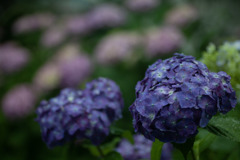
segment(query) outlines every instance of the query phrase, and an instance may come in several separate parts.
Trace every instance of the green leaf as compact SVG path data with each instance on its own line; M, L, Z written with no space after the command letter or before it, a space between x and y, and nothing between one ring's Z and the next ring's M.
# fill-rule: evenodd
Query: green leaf
M160 160L161 156L162 148L164 143L159 141L158 139L155 139L155 142L153 142L151 152L151 160Z
M201 136L203 137L198 140L194 142L193 149L196 159L197 160L201 159L200 158L200 156L201 152L202 152L206 149L213 143L217 136L213 134L206 131L204 132L204 130L201 130L200 133L205 132L203 133L205 134Z
M126 139L132 144L134 144L134 140L131 132L129 131L125 131L122 133L122 137Z
M111 125L110 131L112 134L120 136L128 140L130 143L134 144L134 140L131 132L127 130L125 130L112 126Z
M240 116L238 117L232 117L224 115L220 116L216 116L211 119L207 127L208 130L213 133L219 136L222 136L234 141L239 142L240 142Z
M102 151L104 155L106 155L113 151L121 139L120 138L116 138L114 139L110 142L102 145L100 146ZM86 148L90 151L92 155L99 157L100 157L99 151L97 149L95 145L89 144L84 144L82 145L85 149Z
M174 151L173 149L172 158L174 160L184 160L183 154L179 151L181 150L176 149Z
M123 129L119 128L116 127L112 125L110 128L110 133L116 135L123 135L121 134L125 131Z
M103 160L123 160L122 156L117 152L113 151L114 152L111 152L104 157Z
M181 144L173 143L174 147L180 150L182 153L185 159L187 159L187 156L189 152L193 147L194 141L195 141L195 137L191 138L189 138L185 143Z
M205 136L197 141L195 141L194 146L195 148L195 145L199 145L199 153L203 152L203 151L209 147L214 141L216 139L216 135L213 134L208 132L206 135L203 135Z

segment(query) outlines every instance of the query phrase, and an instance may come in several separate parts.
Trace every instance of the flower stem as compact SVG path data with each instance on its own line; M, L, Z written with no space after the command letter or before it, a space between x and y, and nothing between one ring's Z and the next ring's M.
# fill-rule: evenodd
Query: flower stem
M193 149L191 149L191 153L192 157L193 160L196 160L195 155Z
M96 146L97 149L99 153L101 158L105 157L104 156L104 154L100 146Z

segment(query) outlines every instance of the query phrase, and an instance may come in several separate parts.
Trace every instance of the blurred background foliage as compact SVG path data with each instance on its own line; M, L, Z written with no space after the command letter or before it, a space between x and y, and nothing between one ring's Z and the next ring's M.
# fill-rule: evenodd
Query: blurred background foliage
M98 77L106 77L115 81L120 87L123 94L125 105L122 118L112 126L133 132L132 119L128 109L135 97L135 84L142 79L148 66L159 58L164 59L172 56L175 51L201 58L209 43L214 43L217 47L227 41L234 41L240 38L240 0L200 0L161 0L143 4L135 4L129 0L52 0L9 0L0 3L0 97L1 101L0 122L0 159L7 160L39 160L44 159L48 160L71 159L95 159L91 152L78 143L73 147L66 146L48 149L41 139L40 128L34 120L36 116L34 110L42 99L47 99L58 94L61 89L67 87L83 88L86 82ZM221 160L240 158L239 144L222 138L215 138L212 144L202 151L200 159L214 159ZM104 143L112 143L115 148L117 140L112 140L116 137L112 133ZM207 133L202 132L198 137L204 137Z

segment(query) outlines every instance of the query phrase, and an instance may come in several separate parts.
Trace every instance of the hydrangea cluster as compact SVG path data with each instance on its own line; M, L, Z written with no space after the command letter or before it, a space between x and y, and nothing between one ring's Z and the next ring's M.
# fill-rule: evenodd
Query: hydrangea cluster
M196 20L197 20L198 16L198 12L196 8L193 6L186 4L185 5L181 5L174 8L168 12L166 16L165 23L168 24L178 27L185 27Z
M15 72L20 70L24 67L25 67L29 60L30 59L28 50L12 42L10 42L0 45L0 72L9 73Z
M24 33L38 30L39 29L44 29L50 26L54 23L55 19L54 15L53 15L50 13L35 13L37 14L27 15L23 17L22 17L15 22L14 27L14 32L19 33Z
M239 97L240 99L240 41L236 41L234 42L226 42L218 48L213 44L210 44L207 49L208 50L203 53L203 57L201 61L205 64L206 64L209 69L210 70L215 72L222 71L228 71L230 76L231 76L231 83L233 87L236 91L238 99Z
M48 62L45 64L38 70L33 79L33 84L35 92L36 92L41 95L42 94L50 91L57 88L58 87L60 83L61 78L60 74L61 75L58 65L57 64Z
M152 141L148 140L143 136L139 134L135 135L134 136L134 144L131 144L128 140L124 139L121 141L116 149L116 151L120 153L124 159L125 160L135 160L146 159L150 159L151 155L150 152L151 154ZM172 155L173 145L172 147L171 143L165 143L163 146L162 151L161 160L170 160L172 159Z
M72 16L67 19L65 23L66 23L66 28L67 32L71 35L85 35L90 32L91 32L92 29L90 24L89 23L89 18L88 14L84 15L78 15Z
M2 102L2 106L3 112L6 117L10 119L17 119L22 118L28 115L33 109L34 103L35 105L36 96L33 91L30 85L22 84L17 86L16 86L9 91L3 98Z
M136 88L136 101L130 106L130 110L133 117L133 123L136 131L140 132L147 138L154 141L156 138L164 142L169 142L184 143L187 139L196 135L198 131L197 126L204 127L205 128L212 116L218 112L225 114L236 106L236 100L235 93L230 84L230 77L224 72L217 72L219 73L210 72L206 66L203 63L196 61L194 57L180 54L175 54L175 56L164 61L159 60L149 67L143 80L138 82Z
M146 53L148 57L155 57L173 52L174 52L181 47L183 40L184 39L182 34L177 28L171 27L167 26L169 27L163 27L159 29L153 29L148 31L145 38L145 47Z
M143 12L148 11L152 9L157 7L159 3L159 0L126 0L126 2L125 3L128 8L134 11Z
M65 28L65 26L57 25L55 26L49 27L43 34L40 41L43 46L48 48L55 47L61 44L65 40L67 36L67 32Z
M37 121L40 125L42 133L42 137L45 143L51 148L57 145L61 145L69 140L86 138L91 140L94 145L99 145L109 133L109 128L112 122L120 118L121 118L121 113L123 106L123 101L119 87L112 81L104 78L100 78L87 84L86 89L84 90L64 89L60 94L60 95L47 101L42 101L40 105L37 110Z
M124 10L118 6L113 4L103 4L101 5L96 7L88 13L88 23L92 29L99 29L107 27L115 27L123 25L126 21L126 15Z
M87 56L79 54L78 56L72 57L72 59L67 60L59 64L61 83L60 81L62 87L76 87L80 84L79 83L84 81L90 75L92 70L92 66L90 60ZM76 71L78 72L76 75Z
M104 38L103 39L97 46L95 52L97 62L103 65L109 65L118 63L124 61L126 61L132 58L135 50L140 47L141 43L141 38L138 34L129 32L122 32L120 33L112 34Z
M93 69L90 59L86 54L82 53L81 49L79 49L79 46L73 43L69 43L61 48L56 53L51 59L38 70L34 77L33 82L34 87L35 91L39 93L40 94L47 92L60 87L60 88L64 88L68 87L75 88L81 83L87 79L91 74ZM77 75L76 71L78 71Z

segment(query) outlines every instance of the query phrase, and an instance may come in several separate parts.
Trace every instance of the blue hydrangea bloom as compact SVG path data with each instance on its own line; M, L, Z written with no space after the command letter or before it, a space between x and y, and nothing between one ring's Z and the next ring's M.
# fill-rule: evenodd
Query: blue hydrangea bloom
M185 143L187 139L196 135L198 131L197 126L206 127L212 116L219 112L225 114L236 106L236 98L235 93L230 83L230 77L224 72L212 73L208 69L203 63L196 61L194 57L176 53L174 57L164 60L159 60L150 66L149 67L146 72L143 80L138 82L136 86L136 99L130 107L130 111L133 117L133 122L135 129L135 131L140 132L147 138L153 141L157 138L161 141L167 142Z
M42 133L42 137L45 143L51 148L58 145L61 145L68 141L75 139L89 139L95 145L99 145L109 133L109 128L112 122L117 119L121 118L121 113L123 106L123 101L121 93L119 87L112 81L104 78L100 78L87 84L86 90L65 89L61 91L60 95L47 101L42 101L40 105L37 109L37 121L40 125Z
M116 149L116 151L120 153L124 159L125 160L137 160L144 159L149 160L151 156L151 153L152 141L151 141L147 139L143 136L139 134L135 135L134 136L134 144L131 144L128 140L124 139L121 141ZM170 143L165 143L162 149L161 160L171 160L172 158L173 145Z

